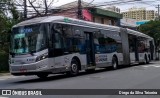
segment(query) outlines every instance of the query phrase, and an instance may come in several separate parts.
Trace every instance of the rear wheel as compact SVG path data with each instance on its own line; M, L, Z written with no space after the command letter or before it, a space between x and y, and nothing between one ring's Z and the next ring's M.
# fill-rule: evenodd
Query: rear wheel
M118 66L118 61L116 57L114 56L112 59L112 69L116 70Z

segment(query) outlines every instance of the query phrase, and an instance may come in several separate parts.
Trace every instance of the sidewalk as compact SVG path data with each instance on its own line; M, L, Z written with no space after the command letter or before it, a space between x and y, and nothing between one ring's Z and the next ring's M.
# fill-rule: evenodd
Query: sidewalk
M0 73L0 76L8 76L12 75L8 72L4 73Z

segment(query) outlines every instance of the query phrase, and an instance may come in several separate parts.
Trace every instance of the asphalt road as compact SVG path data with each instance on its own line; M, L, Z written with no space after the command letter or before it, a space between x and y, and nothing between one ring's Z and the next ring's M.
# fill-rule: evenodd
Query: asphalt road
M160 62L152 62L152 63L145 65L136 65L128 67L122 67L117 70L111 70L110 68L106 69L96 70L96 72L95 73L91 73L81 72L78 76L74 77L69 77L65 75L50 75L47 79L43 80L38 78L35 76L10 76L12 75L6 76L1 76L0 79L0 89L160 89ZM159 94L155 96L151 95L133 95L135 96L130 95L126 96L120 95L86 95L60 95L56 95L54 96L46 96L44 97L53 98L135 98L139 97L140 98L160 98ZM4 96L2 97L17 98L21 98L22 96ZM33 97L40 98L45 96L32 96ZM24 98L29 97L31 96L23 96Z

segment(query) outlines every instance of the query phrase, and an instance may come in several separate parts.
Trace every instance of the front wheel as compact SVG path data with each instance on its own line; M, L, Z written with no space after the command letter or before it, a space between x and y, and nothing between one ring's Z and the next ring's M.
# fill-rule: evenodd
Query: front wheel
M118 58L114 57L112 59L112 69L115 70L117 69L118 63L117 59Z
M78 62L76 60L72 60L70 70L70 71L66 73L71 76L76 76L79 72Z

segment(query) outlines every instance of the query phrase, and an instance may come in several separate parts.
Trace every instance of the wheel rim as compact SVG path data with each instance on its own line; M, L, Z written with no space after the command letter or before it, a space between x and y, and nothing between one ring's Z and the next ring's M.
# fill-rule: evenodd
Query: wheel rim
M72 64L72 70L75 74L77 72L78 68L76 64Z

